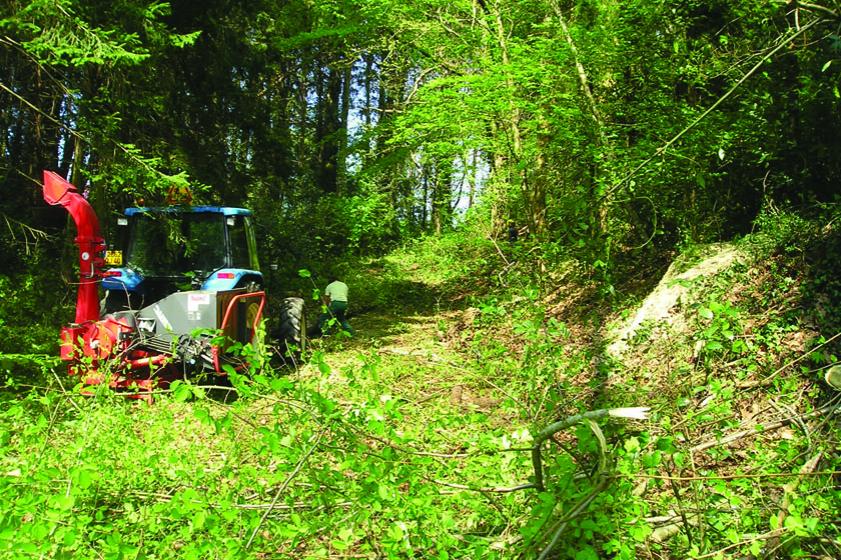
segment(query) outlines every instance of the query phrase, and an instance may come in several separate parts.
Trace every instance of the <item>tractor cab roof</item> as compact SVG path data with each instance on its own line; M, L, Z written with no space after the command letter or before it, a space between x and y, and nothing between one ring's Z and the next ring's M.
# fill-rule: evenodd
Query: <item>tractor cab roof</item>
M248 209L232 207L208 206L168 206L164 207L134 207L125 209L124 214L129 217L141 214L169 213L173 214L196 213L215 213L227 216L233 216L238 215L249 216L253 213Z

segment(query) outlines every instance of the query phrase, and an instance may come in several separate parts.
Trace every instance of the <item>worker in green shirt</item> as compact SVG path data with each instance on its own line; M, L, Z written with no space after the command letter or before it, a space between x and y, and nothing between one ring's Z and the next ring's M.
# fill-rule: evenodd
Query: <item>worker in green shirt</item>
M318 325L319 329L323 332L323 328L325 324L329 319L334 317L339 323L342 329L353 335L354 332L345 315L348 307L348 294L349 290L347 285L339 280L335 275L330 275L330 282L324 290L322 299L324 304L327 308L327 312L322 314L319 318Z

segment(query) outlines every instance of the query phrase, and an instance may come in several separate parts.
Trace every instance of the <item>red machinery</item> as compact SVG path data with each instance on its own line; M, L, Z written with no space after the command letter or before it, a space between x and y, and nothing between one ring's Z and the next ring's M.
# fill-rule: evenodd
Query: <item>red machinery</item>
M61 359L68 362L71 374L79 374L84 385L97 385L107 381L111 387L144 391L167 385L173 379L202 371L225 376L224 364L238 365L237 360L227 355L219 345L221 341L247 343L254 338L265 305L265 293L253 286L224 290L195 290L174 292L139 309L125 308L100 316L98 285L103 275L105 244L96 214L90 205L74 186L52 171L44 171L43 194L45 201L52 205L61 205L69 212L76 224L80 274L77 298L75 322L61 329Z

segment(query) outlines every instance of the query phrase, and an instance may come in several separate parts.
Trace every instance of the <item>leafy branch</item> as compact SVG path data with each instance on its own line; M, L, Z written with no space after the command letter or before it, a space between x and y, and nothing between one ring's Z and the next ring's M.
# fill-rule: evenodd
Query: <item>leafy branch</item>
M815 19L788 36L767 53L723 95L699 116L687 126L658 148L650 156L635 167L613 185L601 196L599 200L606 200L620 189L629 184L632 178L656 158L662 155L683 136L702 121L726 100L742 85L761 68L763 64L796 39L810 29L820 24L828 22L824 19Z

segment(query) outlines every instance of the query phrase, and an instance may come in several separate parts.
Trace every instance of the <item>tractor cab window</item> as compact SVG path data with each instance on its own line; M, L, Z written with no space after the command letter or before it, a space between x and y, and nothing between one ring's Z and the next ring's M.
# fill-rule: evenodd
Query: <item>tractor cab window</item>
M150 213L135 216L131 234L127 258L128 266L148 276L172 277L194 272L207 273L226 266L225 231L224 217L217 213L170 213L166 212Z
M256 260L256 245L248 216L236 215L227 217L228 232L233 268L255 270L259 270Z

